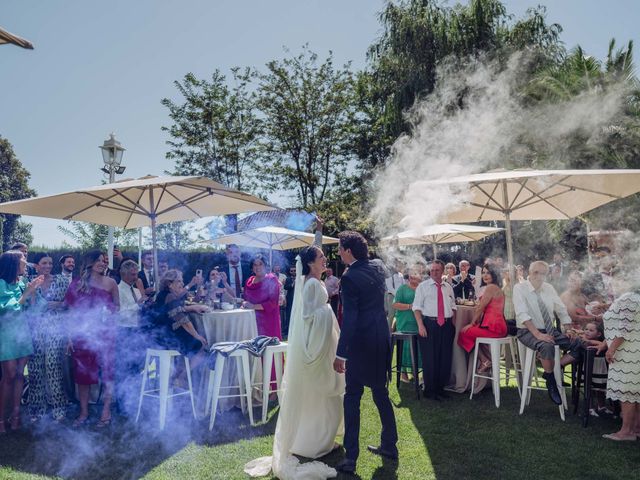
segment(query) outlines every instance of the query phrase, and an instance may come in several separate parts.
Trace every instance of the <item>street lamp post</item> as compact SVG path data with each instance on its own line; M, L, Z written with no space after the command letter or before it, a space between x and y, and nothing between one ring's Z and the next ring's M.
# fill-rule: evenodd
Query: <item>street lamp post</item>
M122 157L125 150L120 143L115 139L115 135L111 132L110 138L104 141L103 145L99 147L102 151L104 165L100 170L109 175L109 183L113 183L115 179L115 175L124 173L126 167L121 165ZM108 254L109 268L113 269L113 238L114 228L111 226L108 227Z

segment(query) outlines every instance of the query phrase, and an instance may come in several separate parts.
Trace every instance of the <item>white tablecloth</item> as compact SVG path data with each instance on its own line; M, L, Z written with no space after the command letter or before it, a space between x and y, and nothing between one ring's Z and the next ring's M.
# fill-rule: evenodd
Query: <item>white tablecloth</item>
M236 309L227 311L221 310L217 310L203 314L191 314L192 320L197 331L204 335L210 346L217 342L232 341L240 341L253 339L258 335L255 312L248 309Z
M190 314L192 322L197 331L207 339L209 345L220 342L236 342L253 339L258 335L256 319L254 310L244 309L235 309L233 310L217 310L202 314ZM233 359L225 364L225 372L220 386L238 385L235 360ZM218 408L223 411L240 405L240 399L237 397L220 399ZM256 368L259 364L252 362L253 384L260 382L262 377L260 368ZM200 383L200 395L204 396L208 387L208 368ZM237 390L226 389L221 391L221 395L237 393Z
M475 308L472 306L458 305L456 315L455 335L452 353L452 365L449 385L445 389L451 391L461 393L470 391L473 365L473 349L470 355L456 343L461 329L472 322ZM476 380L476 384L474 392L477 393L483 389L487 384L487 380L481 378Z

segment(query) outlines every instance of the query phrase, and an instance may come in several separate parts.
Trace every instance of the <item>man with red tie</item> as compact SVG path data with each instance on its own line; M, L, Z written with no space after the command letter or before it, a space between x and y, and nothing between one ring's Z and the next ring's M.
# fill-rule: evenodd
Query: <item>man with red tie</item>
M424 377L424 397L440 400L447 397L443 388L448 384L451 368L453 342L455 335L455 321L456 305L453 289L449 283L441 281L444 270L444 262L435 259L430 266L430 278L421 283L416 290L412 309L418 325L419 343L422 354L422 358Z

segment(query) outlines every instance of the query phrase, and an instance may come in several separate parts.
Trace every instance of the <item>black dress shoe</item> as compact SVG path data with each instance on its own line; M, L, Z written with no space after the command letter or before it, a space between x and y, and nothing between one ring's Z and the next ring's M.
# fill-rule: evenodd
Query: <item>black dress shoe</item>
M351 475L355 474L356 468L356 462L352 460L346 459L345 459L335 467L337 471L347 474Z
M388 458L394 460L398 460L398 453L397 449L392 450L386 449L382 447L368 445L367 448L369 451L377 455Z
M441 398L442 399L449 399L451 398L449 394L448 393L444 391L441 391L437 393L437 396Z
M562 399L559 392L555 378L554 373L543 373L543 377L546 381L547 390L550 398L556 405L562 405Z

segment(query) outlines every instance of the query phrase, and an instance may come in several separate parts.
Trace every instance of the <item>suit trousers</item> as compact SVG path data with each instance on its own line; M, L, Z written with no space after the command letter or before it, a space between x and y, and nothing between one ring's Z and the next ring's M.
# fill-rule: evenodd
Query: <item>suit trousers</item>
M359 455L360 408L361 399L365 386L354 374L350 375L347 360L346 383L344 402L344 413L345 433L344 438L345 458L356 461ZM382 426L381 435L381 445L383 449L392 452L397 452L396 445L398 438L395 416L388 392L387 385L371 386L372 396L380 417Z
M455 328L450 318L446 319L444 325L438 326L436 317L431 317L423 316L423 320L427 333L427 338L418 336L419 342L419 347L422 353L422 364L424 375L424 388L425 394L430 395L440 393L449 382L452 362L453 342L455 335Z

